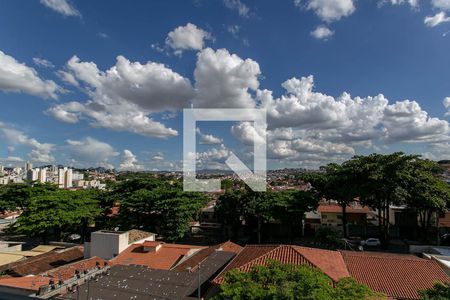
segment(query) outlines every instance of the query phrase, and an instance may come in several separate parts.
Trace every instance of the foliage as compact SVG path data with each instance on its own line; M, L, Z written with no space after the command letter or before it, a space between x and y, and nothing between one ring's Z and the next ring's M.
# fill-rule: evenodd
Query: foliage
M383 295L378 295L365 286L358 283L354 280L350 278L345 278L338 282L336 288L332 288L331 281L327 276L317 269L304 265L299 266L279 263L275 261L270 261L267 266L255 266L248 272L242 272L236 269L232 270L225 274L225 281L220 287L220 292L216 299L286 299L336 300L384 299Z
M100 209L97 201L91 196L90 191L82 190L73 191L63 190L57 190L46 192L31 198L28 206L14 225L17 232L31 236L39 236L45 238L52 234L61 239L65 233L72 233L93 221L95 217L99 215Z
M433 288L419 292L420 295L422 300L445 300L450 299L450 284L436 283Z
M31 198L41 195L48 192L57 190L57 186L48 183L44 184L38 183L31 185L23 183L15 183L7 185L0 187L0 211L4 211L8 210L12 211L18 209L23 210L27 208L29 204Z
M197 219L200 209L206 204L207 200L205 196L201 193L187 192L182 191L181 184L176 181L155 179L157 178L141 177L126 180L117 185L111 193L117 197L120 196L120 203L119 222L121 229L140 228L146 230L154 231L170 241L174 241L182 238L189 229L189 223Z
M339 242L339 233L334 229L330 227L322 226L317 228L316 227L315 236L318 242L330 248L335 247Z

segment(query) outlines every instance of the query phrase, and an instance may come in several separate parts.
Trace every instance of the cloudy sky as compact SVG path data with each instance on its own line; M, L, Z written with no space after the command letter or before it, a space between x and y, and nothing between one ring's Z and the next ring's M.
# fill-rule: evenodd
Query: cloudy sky
M50 163L79 167L96 166L114 167L123 170L170 170L179 168L182 155L182 108L266 108L268 121L268 164L270 168L293 167L316 167L331 161L342 161L356 154L399 151L421 154L432 159L450 159L450 0L295 0L269 1L231 0L129 1L76 1L60 0L8 1L0 1L0 164L8 166L20 165L29 160L38 165ZM205 168L223 168L223 161L233 152L251 165L252 140L259 135L250 123L216 122L199 122L197 130L198 166Z

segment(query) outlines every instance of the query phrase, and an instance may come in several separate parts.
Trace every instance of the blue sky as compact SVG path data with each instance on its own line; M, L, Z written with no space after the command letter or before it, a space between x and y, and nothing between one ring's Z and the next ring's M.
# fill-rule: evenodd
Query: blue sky
M421 154L432 159L450 158L450 54L450 0L299 0L271 1L230 0L154 1L84 1L44 0L40 1L0 1L0 164L11 166L30 160L36 164L59 163L76 167L105 166L126 170L179 169L182 156L182 109L192 107L266 107L268 115L268 164L270 168L291 167L315 167L331 161L341 161L355 154L398 151ZM200 122L198 136L199 166L205 168L223 168L223 162L232 151L251 165L251 137L254 130L250 123Z

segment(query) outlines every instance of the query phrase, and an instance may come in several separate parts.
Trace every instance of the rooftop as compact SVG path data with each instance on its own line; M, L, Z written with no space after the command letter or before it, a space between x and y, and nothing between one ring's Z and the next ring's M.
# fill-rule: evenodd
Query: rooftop
M393 298L398 299L421 299L417 291L432 288L435 282L442 282L446 283L450 282L450 278L443 270L436 261L423 259L417 257L412 255L402 255L382 253L341 251L343 257L351 276L361 283L365 284L375 291L384 293Z
M337 204L320 204L317 210L322 213L342 213L342 207ZM356 206L350 205L346 207L346 213L352 214L350 213L357 214L355 213L365 214L369 213L369 208L366 206L354 205Z
M240 271L247 272L251 270L253 266L262 265L267 265L269 260L273 260L288 264L301 265L307 265L319 269L327 275L332 281L337 282L339 279L350 276L341 255L338 251L334 251L296 246L284 245L247 245L215 279L214 281L219 284L223 282L223 277L226 272L232 269L239 269Z
M172 244L168 244L160 242L147 241L145 242L131 245L117 256L111 260L111 263L115 265L119 264L122 265L141 265L149 267L149 268L169 270L184 258L193 254L200 250L204 249L207 247L190 245Z

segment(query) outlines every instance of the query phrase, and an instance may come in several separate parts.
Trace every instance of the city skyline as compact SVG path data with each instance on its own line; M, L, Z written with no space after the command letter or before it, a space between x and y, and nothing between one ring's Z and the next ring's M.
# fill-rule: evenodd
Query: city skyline
M82 168L98 166L120 170L180 170L182 166L182 108L266 108L268 121L268 168L273 169L288 167L315 168L329 162L342 161L356 154L401 151L420 154L435 160L450 159L450 56L450 0L379 0L368 1L340 0L279 1L276 6L268 1L249 1L239 0L151 2L139 1L125 7L118 1L99 2L42 0L22 4L15 1L3 1L0 5L0 97L3 104L0 114L0 166L23 166L28 160L36 165L58 164ZM231 151L244 160L251 161L251 139L255 129L248 123L200 122L197 132L199 143L198 164L205 169L222 169Z

